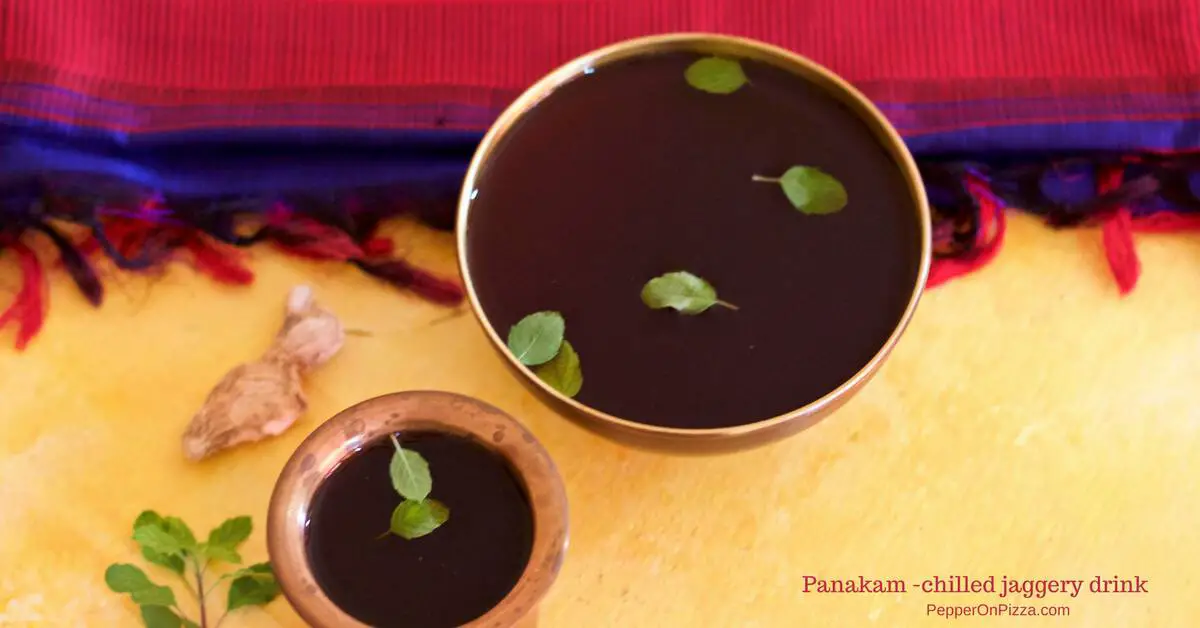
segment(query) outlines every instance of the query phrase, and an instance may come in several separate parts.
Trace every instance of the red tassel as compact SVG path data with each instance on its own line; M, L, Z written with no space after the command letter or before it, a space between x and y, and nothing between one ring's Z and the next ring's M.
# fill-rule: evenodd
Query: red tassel
M446 305L456 305L462 302L465 297L465 293L460 285L452 281L439 278L400 259L394 259L380 262L358 262L357 264L366 272L398 287L405 288L431 301Z
M1128 295L1136 285L1141 271L1140 261L1135 250L1132 232L1132 222L1129 209L1121 208L1106 220L1103 226L1103 242L1108 263L1122 295Z
M1141 271L1140 261L1137 255L1132 236L1133 229L1130 209L1122 207L1113 212L1104 222L1102 235L1107 261L1122 295L1128 295L1136 285ZM1113 191L1120 187L1123 181L1123 168L1111 167L1101 171L1098 184L1099 192L1103 194Z
M307 217L294 217L289 220L271 226L269 230L270 237L274 244L290 254L311 259L345 261L362 257L364 251L345 232Z
M9 248L17 254L21 271L23 284L10 305L0 316L0 328L5 327L9 322L16 321L17 326L16 349L22 352L28 343L40 330L44 322L46 311L44 276L42 267L34 251L21 242L15 242Z
M192 255L194 268L199 271L222 283L238 285L244 285L252 283L254 276L252 272L241 263L239 252L231 247L223 246L218 243L210 241L208 237L199 232L195 232L186 239L184 244Z
M392 254L394 250L394 243L391 239L377 236L369 238L363 243L362 247L364 255L368 257L379 257L388 256Z
M1200 230L1200 216L1179 214L1174 212L1162 211L1142 217L1132 221L1133 231L1141 233L1173 233Z
M170 241L179 228L144 219L119 216L105 218L101 226L103 234L117 252L127 260L140 259L149 260L152 265L166 259L172 245ZM93 254L101 248L95 237L91 237L79 245L79 250L86 255Z
M926 287L932 288L974 271L992 261L1002 245L1006 229L1006 219L1004 210L999 204L984 182L972 177L967 180L967 188L980 207L980 228L977 235L975 248L969 253L960 257L936 259L932 263L928 277ZM994 231L989 234L989 227Z

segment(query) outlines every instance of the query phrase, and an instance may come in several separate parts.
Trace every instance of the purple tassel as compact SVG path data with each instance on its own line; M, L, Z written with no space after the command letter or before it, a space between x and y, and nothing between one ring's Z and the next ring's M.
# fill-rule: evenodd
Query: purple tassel
M58 249L64 266L78 287L93 306L99 306L103 300L103 287L93 267L68 239L48 224L39 221L34 227L47 235Z

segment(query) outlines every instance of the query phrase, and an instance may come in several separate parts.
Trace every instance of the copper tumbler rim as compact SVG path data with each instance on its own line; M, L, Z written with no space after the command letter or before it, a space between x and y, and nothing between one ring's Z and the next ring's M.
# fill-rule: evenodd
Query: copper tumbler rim
M735 450L775 441L812 425L846 402L874 376L899 341L917 309L929 272L932 254L931 210L917 165L900 136L883 114L859 91L832 71L809 59L785 49L751 39L710 33L676 33L631 39L589 52L555 69L526 90L499 117L482 140L471 160L458 203L456 240L459 266L473 314L482 326L489 341L527 385L566 411L567 416L600 433L632 444L692 453ZM729 427L709 428L684 428L653 425L619 417L581 403L553 389L513 357L479 301L470 266L468 246L469 219L477 181L503 139L527 112L565 83L606 64L642 55L672 51L683 51L727 55L762 61L787 70L832 94L865 122L902 172L915 207L921 241L919 265L908 302L886 342L858 372L819 399L780 415Z
M334 469L364 446L390 434L407 431L433 431L467 437L503 457L524 486L533 517L534 529L531 556L516 584L496 606L464 627L468 628L507 627L526 621L551 587L563 562L568 543L568 508L565 488L556 466L546 450L523 425L504 412L478 399L443 391L406 391L375 397L345 409L324 422L303 441L285 464L273 491L268 509L267 526L268 554L282 592L301 618L315 628L370 628L336 605L319 586L306 552L306 523L314 494Z

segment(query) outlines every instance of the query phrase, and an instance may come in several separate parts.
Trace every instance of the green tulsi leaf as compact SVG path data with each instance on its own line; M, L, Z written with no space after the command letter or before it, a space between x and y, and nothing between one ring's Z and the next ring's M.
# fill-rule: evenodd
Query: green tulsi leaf
M564 340L558 354L550 361L538 366L534 370L535 374L548 385L568 397L574 397L581 390L583 379L579 356L570 343Z
M210 547L218 545L235 549L249 537L253 529L251 518L247 515L228 519L212 530L209 535L207 543Z
M180 628L184 625L184 621L173 611L165 606L149 605L144 605L140 607L141 616L146 628ZM188 621L189 628L195 626L195 623Z
M813 215L823 215L838 212L847 205L848 197L846 189L836 178L819 169L805 166L792 166L779 178L765 177L757 175L752 176L752 181L775 183L780 185L785 195L794 207L803 213Z
M432 489L432 478L427 461L416 451L405 449L401 446L394 434L391 437L395 450L391 460L389 470L393 486L398 493L407 500L422 501L429 495Z
M134 603L143 606L173 606L176 602L173 591L169 587L156 585L149 588L131 593L131 598Z
M237 576L230 585L227 602L227 610L231 611L246 606L259 606L267 604L277 597L279 593L279 586L269 565L264 562L239 571Z
M142 555L148 562L165 567L178 574L183 574L185 566L183 558L178 555L164 554L143 546ZM166 521L163 517L154 511L147 510L139 514L134 523L133 530L145 526L155 526L160 528L165 532L168 528Z
M153 524L149 524L134 529L133 539L144 549L148 549L159 555L180 557L187 548L174 536L163 528Z
M154 584L141 569L131 564L113 564L105 571L105 581L108 587L115 592L130 594L132 599L135 604L146 606L170 606L176 603L173 592L170 588Z
M736 306L718 299L715 288L703 279L686 271L677 271L664 274L647 282L641 293L642 302L652 309L661 309L670 308L687 315L700 314L714 305L718 305L736 310Z
M274 574L271 565L267 562L254 564L238 570L229 576L232 578L248 577L255 578L274 578Z
M199 545L196 549L198 553L210 559L236 564L240 564L242 560L236 548L249 537L253 529L250 517L242 516L226 520L210 532L207 542Z
M551 311L543 311L526 316L509 330L507 342L508 347L518 361L527 366L536 366L549 361L557 354L563 341L565 330L565 321L560 313Z
M415 539L427 535L435 530L448 520L449 514L448 507L435 500L430 499L422 501L406 500L397 506L392 514L390 532L409 540Z
M154 524L166 529L166 524L165 519L158 513L152 510L147 510L140 513L136 519L133 525L135 529L142 526Z
M148 561L168 568L184 577L185 567L194 570L193 578L182 578L201 608L206 608L206 597L212 593L213 587L201 587L204 582L215 583L232 578L229 594L229 607L266 604L280 593L270 563L259 563L210 580L205 574L216 561L236 563L241 561L236 548L250 536L253 528L250 517L232 517L211 531L206 542L198 543L190 528L178 517L164 517L153 511L147 510L138 515L134 523L133 537ZM139 606L144 625L152 628L203 628L200 624L180 614L176 595L170 587L155 584L140 567L129 564L113 564L105 572L105 583L115 592L129 594L133 602Z
M131 593L155 586L141 568L131 564L115 564L108 567L105 572L105 583L113 591L119 593Z
M235 549L220 545L212 545L208 543L200 543L196 549L196 553L201 556L210 560L224 562L234 564L239 564L243 561L240 555Z
M191 530L183 520L177 517L164 517L166 531L179 542L180 546L186 551L190 551L196 547L197 541Z
M741 65L735 60L728 59L714 56L701 59L691 64L685 72L685 79L689 85L702 91L714 94L729 94L739 89L748 82Z

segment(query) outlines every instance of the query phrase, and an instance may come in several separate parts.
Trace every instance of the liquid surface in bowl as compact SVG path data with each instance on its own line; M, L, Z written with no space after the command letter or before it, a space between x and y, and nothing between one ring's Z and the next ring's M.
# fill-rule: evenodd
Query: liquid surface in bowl
M915 287L922 255L919 213L902 171L864 121L826 92L787 71L758 61L740 60L749 82L731 95L708 94L689 85L684 72L701 55L669 53L606 64L563 85L528 112L498 144L480 172L466 227L467 264L483 312L502 339L519 319L541 309L563 313L567 338L580 357L584 383L575 400L611 415L647 424L684 428L716 428L751 423L793 411L829 393L855 375L883 347L901 319ZM793 165L817 167L839 179L849 194L845 209L829 215L804 215L791 205L779 185L751 181L754 175L777 177ZM679 269L706 279L737 311L717 306L695 316L648 308L638 296L648 279Z
M474 441L454 435L425 433L399 436L403 447L419 452L429 464L433 480L431 498L443 502L451 512L448 521L426 536L410 540L389 534L379 538L388 529L392 511L402 501L390 481L389 465L394 449L388 439L371 444L339 465L318 489L314 497L307 528L307 552L317 583L335 604L364 623L377 627L448 628L462 625L481 616L502 600L518 581L530 557L533 539L532 511L522 485L503 458Z

